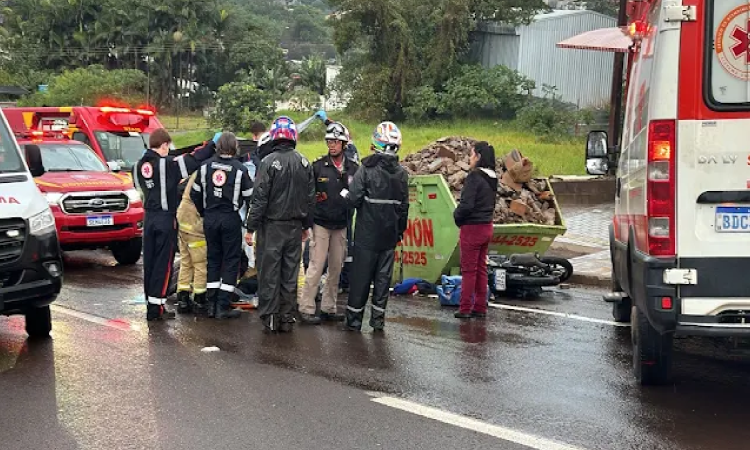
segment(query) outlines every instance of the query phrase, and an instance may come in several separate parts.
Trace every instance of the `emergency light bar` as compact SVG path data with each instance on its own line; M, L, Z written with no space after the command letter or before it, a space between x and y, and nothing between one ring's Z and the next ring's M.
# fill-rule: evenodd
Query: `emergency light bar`
M70 132L66 130L64 131L24 131L16 132L15 136L19 138L27 139L40 140L44 138L65 139L70 139Z
M144 116L154 116L155 114L154 112L149 110L143 109L134 109L118 107L100 107L99 110L106 114L112 114L116 113L121 114L136 114Z

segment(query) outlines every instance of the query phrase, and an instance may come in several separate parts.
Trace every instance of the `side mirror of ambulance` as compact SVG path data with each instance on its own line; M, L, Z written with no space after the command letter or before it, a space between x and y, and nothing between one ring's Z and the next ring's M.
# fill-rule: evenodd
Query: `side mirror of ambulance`
M46 171L43 165L42 157L40 148L36 145L31 144L25 146L25 156L31 175L35 178L44 175Z
M586 170L589 175L606 175L609 171L609 161L607 153L608 139L607 133L602 131L593 131L588 134L586 153Z
M117 172L122 170L122 167L119 162L113 161L108 161L107 164L110 170L110 171Z

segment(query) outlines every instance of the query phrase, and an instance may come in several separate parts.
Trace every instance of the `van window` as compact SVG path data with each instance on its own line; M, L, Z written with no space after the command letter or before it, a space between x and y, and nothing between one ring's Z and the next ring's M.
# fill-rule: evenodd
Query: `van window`
M11 137L0 118L0 174L21 172L26 171L15 144L15 140Z
M88 146L80 145L54 144L41 144L40 147L43 163L48 172L84 171L107 172L108 168L96 155Z
M111 131L95 131L95 137L107 161L119 162L123 169L131 169L142 156L148 145L149 133L143 133L115 132Z
M706 88L707 100L708 105L715 109L724 109L733 110L750 109L750 5L747 0L709 0L707 23L708 35L706 48L707 54L706 63L708 67Z

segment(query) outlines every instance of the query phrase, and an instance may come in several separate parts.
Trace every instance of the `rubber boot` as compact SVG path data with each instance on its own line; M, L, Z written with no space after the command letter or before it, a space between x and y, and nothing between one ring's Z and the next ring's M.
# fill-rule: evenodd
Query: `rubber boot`
M225 306L217 305L214 319L220 320L231 319L236 319L241 317L241 313L239 310L230 308L229 306Z
M207 297L207 317L212 319L216 317L217 303L218 290L209 290Z
M186 291L180 291L177 295L177 312L181 314L188 314L193 312L192 309L191 301L190 297L190 293Z
M280 320L279 315L275 314L271 314L261 318L264 328L264 332L268 334L275 333L279 332Z
M147 308L147 321L154 321L171 320L176 318L175 311L167 310L165 305L157 305L148 303Z
M200 294L195 294L193 301L193 311L196 315L200 315L205 316L208 314L208 307L207 302L206 293L202 293Z

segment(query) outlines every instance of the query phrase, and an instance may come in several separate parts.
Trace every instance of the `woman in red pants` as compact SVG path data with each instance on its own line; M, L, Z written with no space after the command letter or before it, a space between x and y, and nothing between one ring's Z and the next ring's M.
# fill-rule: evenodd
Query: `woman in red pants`
M488 279L487 272L487 260L488 249L493 233L493 217L498 184L498 179L496 174L494 148L486 142L478 142L471 152L470 159L471 170L465 181L461 196L460 203L454 213L455 224L460 228L460 245L462 285L460 308L455 317L461 319L486 318L487 308Z

